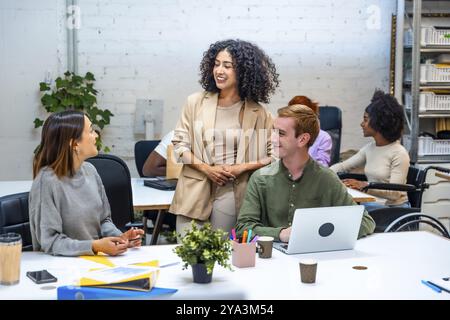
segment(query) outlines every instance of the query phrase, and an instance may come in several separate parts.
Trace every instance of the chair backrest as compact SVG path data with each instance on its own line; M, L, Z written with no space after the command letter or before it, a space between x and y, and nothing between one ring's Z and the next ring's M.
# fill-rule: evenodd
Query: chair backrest
M135 143L134 152L136 167L140 177L144 177L142 170L143 167L146 160L150 154L157 146L160 142L160 140L142 140Z
M108 154L100 154L95 157L86 160L94 165L98 173L102 180L111 209L111 216L114 223L120 230L125 231L125 225L130 222L133 222L134 216L132 194L131 179L129 170L125 162L116 156Z
M320 123L321 129L325 131L330 134L332 141L332 148L331 153L330 166L338 162L340 157L341 138L342 134L342 113L339 107L333 106L319 106L319 113Z
M450 239L450 235L446 228L443 225L443 224L436 219L428 215L421 213L411 213L400 217L392 222L385 230L385 232L392 232L407 231L410 226L417 226L421 223L426 224L430 226L437 231L443 236Z
M408 191L408 199L412 207L421 208L422 197L424 189L424 185L426 177L426 173L424 170L411 166L410 166L408 170L407 179L406 183L416 186L417 189L414 191Z
M24 192L0 197L0 234L12 232L20 234L22 238L22 251L33 251L29 219L28 192Z

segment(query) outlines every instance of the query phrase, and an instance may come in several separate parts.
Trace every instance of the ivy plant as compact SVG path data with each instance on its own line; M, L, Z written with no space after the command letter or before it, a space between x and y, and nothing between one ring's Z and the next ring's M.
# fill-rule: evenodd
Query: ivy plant
M224 267L232 270L229 261L231 250L231 244L226 232L222 231L221 229L215 230L212 227L210 223L205 223L203 226L199 227L192 220L190 229L184 237L174 231L175 236L181 241L180 245L174 248L174 252L184 261L183 269L187 269L188 265L205 264L208 274L211 274L213 270L215 262Z
M40 91L44 93L41 99L42 104L46 111L52 113L68 110L76 110L84 112L88 116L99 136L96 142L97 149L106 152L111 151L108 147L103 145L101 137L101 131L110 123L110 119L113 115L110 110L97 108L97 95L98 91L94 88L95 77L91 72L87 72L84 77L69 71L64 73L64 78L58 77L55 81L55 88L51 89L49 85L45 82L40 82ZM36 117L34 121L35 128L42 126L44 121Z

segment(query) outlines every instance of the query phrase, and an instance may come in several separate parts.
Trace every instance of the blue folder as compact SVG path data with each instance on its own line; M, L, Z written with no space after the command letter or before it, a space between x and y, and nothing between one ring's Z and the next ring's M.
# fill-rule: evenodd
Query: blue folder
M151 299L158 296L167 295L177 292L177 289L153 287L151 291L138 291L114 289L107 288L87 287L65 286L61 286L57 288L57 300L80 300L103 299Z

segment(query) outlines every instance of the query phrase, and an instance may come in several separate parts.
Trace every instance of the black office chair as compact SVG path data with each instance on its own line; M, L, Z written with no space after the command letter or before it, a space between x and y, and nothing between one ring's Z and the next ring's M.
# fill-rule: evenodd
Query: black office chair
M440 234L444 237L450 239L450 234L446 229L443 224L436 219L428 215L421 213L410 213L396 219L388 226L384 232L393 232L406 231L411 230L412 225L416 231L421 223L426 224L430 226Z
M143 223L145 232L147 233L149 232L154 234L155 239L152 238L151 244L156 244L157 238L159 234L163 224L169 225L169 229L174 230L176 223L176 217L171 214L165 214L165 211L151 210L144 210L143 215L144 219ZM146 160L150 154L157 146L160 142L160 140L142 140L135 143L134 154L135 158L136 168L140 176L141 177L145 177L142 170ZM155 228L153 231L147 229L147 220L151 219ZM160 216L160 220L158 220L158 215Z
M142 170L145 162L148 157L150 154L157 146L160 142L160 140L143 140L136 142L136 143L134 147L134 154L135 158L136 168L140 177L144 177Z
M131 179L129 170L125 162L116 156L108 154L100 154L95 157L85 160L94 165L102 180L111 209L111 215L113 223L121 230L124 231L131 227L143 227L141 222L134 223L134 213L132 195Z
M21 235L22 239L22 251L33 251L32 243L29 219L28 192L24 192L0 197L0 234L13 232Z
M334 106L320 106L319 109L319 113L320 123L321 129L325 131L330 134L332 141L332 145L330 162L330 166L334 164L339 162L340 156L340 151L342 131L342 112L338 107Z

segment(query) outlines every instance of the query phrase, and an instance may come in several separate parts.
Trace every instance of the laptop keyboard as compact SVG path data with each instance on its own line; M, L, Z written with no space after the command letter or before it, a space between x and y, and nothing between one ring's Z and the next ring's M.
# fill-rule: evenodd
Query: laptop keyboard
M288 247L288 244L282 244L281 247L285 249L289 248Z

